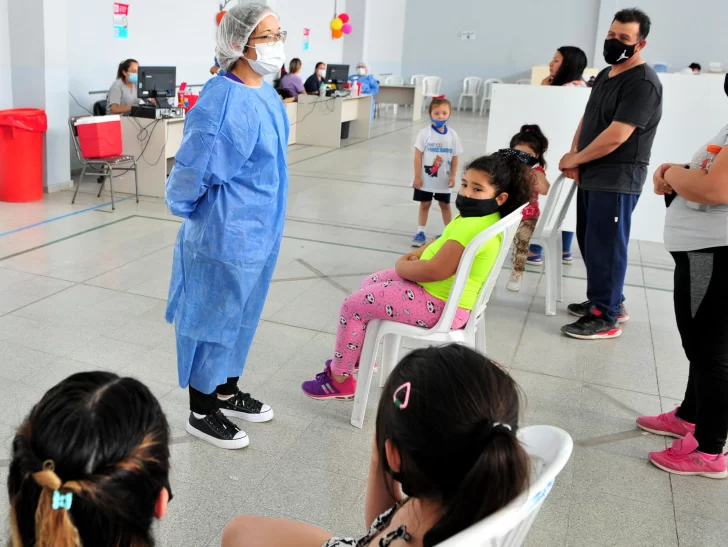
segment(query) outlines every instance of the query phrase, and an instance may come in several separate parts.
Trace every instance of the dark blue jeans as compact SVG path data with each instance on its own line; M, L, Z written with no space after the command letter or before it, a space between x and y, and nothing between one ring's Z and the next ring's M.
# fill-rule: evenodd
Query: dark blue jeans
M603 313L608 321L614 322L624 299L623 289L628 259L628 246L631 224L631 217L640 195L611 192L585 190L579 187L577 195L577 240L587 269L587 299Z

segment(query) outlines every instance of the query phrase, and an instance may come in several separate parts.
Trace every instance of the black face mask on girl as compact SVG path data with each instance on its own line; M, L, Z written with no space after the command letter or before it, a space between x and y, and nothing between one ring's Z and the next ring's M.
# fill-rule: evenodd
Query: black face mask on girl
M500 207L495 198L483 199L476 199L463 196L458 194L456 201L456 206L463 218L474 217L485 217L498 211Z
M724 84L724 90L727 96L728 96L728 74L726 74L726 76Z

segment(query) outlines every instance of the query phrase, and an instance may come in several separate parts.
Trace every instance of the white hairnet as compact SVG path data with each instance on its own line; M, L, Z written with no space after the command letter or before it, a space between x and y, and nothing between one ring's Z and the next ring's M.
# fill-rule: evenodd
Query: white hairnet
M266 4L256 3L235 5L223 17L217 31L217 38L216 55L220 66L224 71L229 71L237 60L244 55L244 49L252 33L262 19L268 15L276 15Z
M368 70L367 64L364 62L362 61L357 64L357 68L363 68Z

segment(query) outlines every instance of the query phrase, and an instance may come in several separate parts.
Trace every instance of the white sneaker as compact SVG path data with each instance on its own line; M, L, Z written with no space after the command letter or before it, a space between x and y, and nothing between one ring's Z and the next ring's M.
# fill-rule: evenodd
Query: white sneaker
M521 287L521 283L523 276L523 272L518 272L514 270L510 275L509 281L506 288L512 292L519 292Z

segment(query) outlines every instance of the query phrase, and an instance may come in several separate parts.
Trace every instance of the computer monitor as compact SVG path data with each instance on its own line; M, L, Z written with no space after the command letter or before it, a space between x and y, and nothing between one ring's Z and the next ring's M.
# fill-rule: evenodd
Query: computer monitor
M176 97L176 67L140 67L138 79L138 98L143 99L163 99Z
M327 64L326 78L326 82L330 81L334 83L343 83L348 80L349 72L349 65Z

